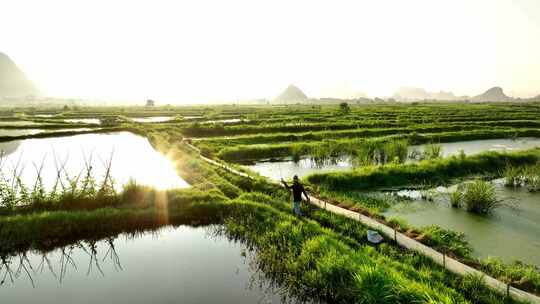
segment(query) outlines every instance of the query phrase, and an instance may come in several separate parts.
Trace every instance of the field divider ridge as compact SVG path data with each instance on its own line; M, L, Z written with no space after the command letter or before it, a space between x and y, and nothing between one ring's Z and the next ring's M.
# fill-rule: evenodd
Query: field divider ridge
M419 253L429 258L451 272L462 276L473 275L482 277L486 285L492 289L504 295L511 297L516 300L531 303L540 304L540 297L511 286L492 277L485 273L465 264L415 240L396 230L372 218L357 212L353 211L337 206L315 197L311 196L310 201L311 204L335 214L341 215L357 221L367 226L372 229L379 231L389 239L394 241L402 247ZM198 148L184 141L187 146L198 153L201 158L208 163L226 170L231 173L247 178L254 179L246 173L245 173L224 164L203 156ZM275 185L284 186L279 183L274 181L269 181Z

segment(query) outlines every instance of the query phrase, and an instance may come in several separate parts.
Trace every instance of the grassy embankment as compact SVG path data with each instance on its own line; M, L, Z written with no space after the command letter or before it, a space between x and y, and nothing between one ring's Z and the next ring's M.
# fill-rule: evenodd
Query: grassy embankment
M439 159L422 161L418 163L377 166L371 166L348 171L317 174L310 175L307 179L310 183L330 190L366 190L385 187L413 186L421 184L446 184L457 178L469 177L473 175L499 175L507 165L518 166L537 163L540 159L540 148L526 151L506 153L486 152L471 156L459 157L455 156Z
M299 158L316 154L326 154L329 159L333 156L332 150L341 151L340 154L354 158L361 155L361 147L374 142L390 142L398 140L407 140L409 144L413 145L431 143L453 142L460 141L484 139L509 138L530 137L540 137L540 130L536 129L504 129L500 130L487 129L481 130L434 133L412 133L394 134L385 136L370 138L359 138L336 140L329 140L309 142L297 142L269 144L239 145L231 145L222 147L216 155L213 148L203 143L195 142L204 154L210 156L216 156L224 161L241 162L251 160L288 157Z
M195 189L177 191L166 195L169 208L163 208L164 204L156 204L155 198L164 195L145 191L133 191L118 203L105 209L57 211L35 211L22 214L11 213L0 220L4 245L11 242L10 236L23 240L23 244L12 241L19 246L37 246L39 237L44 245L51 240L70 240L69 235L88 236L129 231L146 222L148 227L178 223L218 223L221 219L233 236L253 245L258 252L260 267L296 294L310 298L316 297L333 302L366 299L383 299L389 302L449 302L465 302L464 297L473 303L504 303L502 299L478 284L479 278L461 278L453 276L419 255L404 251L390 244L374 249L364 245L365 228L356 222L326 213L322 210L306 211L309 217L306 221L290 216L289 209L280 191L260 180L250 181L229 175L225 172L211 168L192 157L184 156L190 152L180 150L179 144L180 136L174 133L174 127L162 127L158 133L148 134L155 147L176 158L179 171ZM454 242L457 252L460 245L464 255L466 250L451 233L436 231L423 240L444 246ZM532 282L521 272L515 272L513 282ZM170 218L191 213L197 214L192 219L175 221ZM508 268L494 267L499 277L507 276ZM244 194L251 191L260 191L273 194L275 198L257 194ZM41 235L37 232L50 229L56 235ZM83 220L88 215L87 225L76 225L74 221ZM63 235L62 229L67 223L72 225ZM106 219L99 225L93 225L100 217ZM101 232L91 231L100 227L107 227ZM284 257L289 261L298 261L298 263L283 263ZM189 197L175 199L175 195ZM111 214L108 222L106 214ZM18 227L16 223L25 223ZM377 290L372 293L365 290Z
M479 278L460 278L448 273L433 263L413 253L404 252L388 243L378 251L364 244L365 227L351 221L317 210L310 212L312 220L295 218L288 211L288 207L281 198L276 200L261 194L243 194L235 200L228 200L221 196L209 196L201 192L197 195L191 190L181 190L169 193L167 209L145 208L108 208L89 211L60 211L11 216L1 221L0 232L4 244L11 244L10 248L48 250L83 239L96 240L113 236L118 233L155 229L164 225L188 224L192 225L211 224L224 224L230 236L241 240L256 250L257 266L270 278L285 287L291 293L300 298L323 300L335 303L348 303L363 299L375 301L383 296L387 302L393 303L434 300L439 303L466 303L466 298L475 303L504 303L504 299L481 285L477 286ZM317 222L325 222L326 229ZM297 263L283 263L286 259Z
M197 171L183 171L193 173L192 180L207 180L198 186L206 190L193 189L171 191L166 194L166 204L156 198L161 196L151 191L135 188L125 192L120 201L106 208L87 210L26 211L22 214L13 213L0 219L1 249L5 254L19 250L32 249L46 250L69 243L81 238L101 238L124 232L145 229L154 229L162 225L183 223L196 224L223 223L232 237L241 239L256 249L259 267L269 276L280 283L295 295L303 298L318 299L338 303L383 298L388 302L435 301L441 303L462 303L468 301L476 303L504 303L503 299L478 284L478 278L461 278L453 276L431 262L413 253L403 252L389 243L377 250L365 245L364 240L365 228L353 221L332 215L320 210L307 211L309 219L299 219L291 216L283 193L262 181L249 181L219 172L194 158L184 157L178 163L182 169L193 168ZM277 194L276 199L260 194L243 194L252 189ZM219 185L224 189L229 189L229 196L220 190ZM285 259L297 263L282 263ZM216 180L216 176L223 177L223 181ZM226 182L233 182L228 186L222 186ZM175 145L168 142L167 146Z

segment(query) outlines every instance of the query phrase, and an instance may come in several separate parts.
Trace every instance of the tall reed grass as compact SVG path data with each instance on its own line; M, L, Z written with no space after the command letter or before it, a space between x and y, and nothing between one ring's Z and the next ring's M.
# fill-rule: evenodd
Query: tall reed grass
M42 207L64 205L86 201L98 201L104 204L110 204L117 200L117 194L115 186L115 182L112 176L112 165L113 153L111 153L109 158L101 161L105 169L105 173L100 183L95 179L92 155L85 157L84 164L84 168L76 174L71 173L66 169L67 157L61 160L54 155L56 173L55 181L49 189L46 188L43 178L45 163L45 158L40 164L32 163L35 173L35 180L32 185L23 180L23 174L25 170L25 165L20 163L20 159L12 168L7 168L5 156L0 157L0 208L12 210L18 207Z

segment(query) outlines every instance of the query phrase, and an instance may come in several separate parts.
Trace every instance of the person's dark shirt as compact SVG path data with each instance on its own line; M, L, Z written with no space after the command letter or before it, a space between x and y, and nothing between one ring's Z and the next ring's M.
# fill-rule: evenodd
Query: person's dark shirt
M304 186L299 183L293 183L290 189L292 189L293 195L293 200L296 202L300 202L302 199L302 194L304 191Z

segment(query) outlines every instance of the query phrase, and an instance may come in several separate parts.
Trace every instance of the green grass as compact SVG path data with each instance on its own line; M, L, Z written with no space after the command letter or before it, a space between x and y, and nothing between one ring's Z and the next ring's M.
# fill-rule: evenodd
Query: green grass
M502 202L496 197L495 188L491 183L480 180L476 180L476 181L466 184L463 188L461 195L462 202L459 204L464 207L467 211L483 215L492 213L494 210L502 205Z
M478 156L431 160L414 165L400 163L408 142L412 144L501 137L538 136L538 118L540 107L533 104L418 104L414 105L381 104L377 105L350 105L350 113L336 113L336 106L301 105L267 106L165 107L151 109L128 107L51 109L46 112L65 118L156 116L201 116L200 121L211 119L242 118L250 120L236 124L207 126L179 120L171 122L142 125L123 122L118 126L146 136L157 150L173 158L180 176L193 185L192 189L162 192L132 183L115 196L115 203L102 204L94 198L32 209L11 209L0 217L0 253L7 254L27 249L48 250L83 239L100 239L120 233L156 229L165 225L188 224L192 225L223 224L230 238L242 241L256 251L256 266L286 290L302 299L319 300L334 303L514 303L487 289L480 278L453 275L423 256L403 249L390 242L374 248L368 245L365 238L367 228L356 221L310 207L304 207L305 218L292 217L288 193L260 178L249 180L212 167L199 159L181 143L189 128L198 134L226 135L253 134L237 138L204 140L198 144L207 155L229 160L280 156L300 158L309 155L321 163L345 156L374 156L377 149L387 165L356 170L338 175L324 175L311 185L322 195L341 205L370 215L384 222L378 214L393 202L361 194L355 190L424 183L428 181L437 183L476 174L499 174L506 165L520 166L538 161L540 150L508 154L486 153ZM470 248L461 234L435 226L418 229L393 221L386 223L397 225L399 230L436 249L460 258L500 279L510 277L513 285L538 293L538 272L529 266L480 261L470 258ZM21 118L35 110L10 109L0 116Z
M315 174L308 176L307 180L312 184L328 190L355 190L372 189L386 187L395 187L422 184L445 184L457 178L464 178L474 175L485 174L498 175L508 164L517 166L536 163L540 158L540 149L534 149L526 151L509 153L486 152L464 158L452 157L427 161L411 164L376 166L366 167L349 171Z
M537 267L529 265L527 265L517 261L510 264L503 263L500 259L494 258L487 258L481 262L480 268L484 271L492 274L497 277L501 278L502 281L510 283L514 286L521 289L530 291L537 294L540 294L540 273Z
M207 224L215 222L218 215L216 206L227 199L218 194L189 190L177 190L163 194L164 201L151 201L128 201L120 206L102 208L91 210L87 208L76 210L36 211L28 213L0 216L0 255L29 250L51 250L57 247L69 244L81 239L90 239L97 240L120 233L152 229L171 224ZM208 206L209 202L214 202L215 206Z
M425 145L423 153L423 158L426 159L436 159L442 157L442 146L437 144L430 143L430 144Z
M372 143L379 143L406 140L412 145L431 143L436 142L440 143L473 140L507 138L532 137L540 137L540 130L536 129L482 129L478 130L434 133L396 133L378 137L362 138L326 139L319 141L306 141L274 143L249 144L233 145L234 141L227 145L223 146L213 146L211 141L194 142L207 156L219 158L226 161L239 162L250 160L289 157L296 155L307 156L326 147L331 143L332 147L339 147L343 155L354 157L363 154L362 146Z
M32 249L46 251L81 240L98 240L124 233L157 229L165 225L177 225L181 224L200 225L223 223L230 238L244 242L256 251L256 266L268 277L281 285L290 294L302 299L319 300L335 303L345 303L383 299L391 303L435 301L439 303L467 303L457 288L461 280L431 262L411 253L404 253L410 261L401 262L390 255L359 242L365 229L357 223L350 227L356 232L354 236L344 223L344 218L326 219L327 227L342 227L337 232L323 227L316 221L294 217L289 212L280 210L280 203L260 194L245 195L229 202L204 199L197 201L181 199L172 195L167 211L156 208L138 209L124 209L108 208L91 211L61 211L12 216L0 219L0 234L3 246L1 254L8 255L16 251ZM497 303L504 303L491 291L487 289L484 294L498 299ZM312 216L320 220L329 214L316 214ZM416 265L411 265L412 259Z
M424 302L433 301L439 303L467 303L457 290L463 281L435 265L430 261L411 253L403 253L398 249L385 244L384 249L378 250L359 242L366 228L356 229L357 222L346 226L344 220L332 220L333 215L316 214L309 216L317 219L317 221L298 218L290 214L278 211L271 207L277 203L268 198L257 198L263 203L255 203L248 197L240 197L232 202L230 207L232 211L226 224L233 238L241 240L257 248L258 265L264 273L269 274L295 295L305 295L305 298L314 298L333 303L370 302L401 303ZM504 303L503 298L484 288L479 301L475 298L475 303ZM322 222L331 229L320 227L318 222ZM335 224L342 229L334 229Z
M85 131L64 131L56 129L55 131L47 132L40 133L31 135L11 136L0 136L0 142L5 142L17 140L21 140L33 138L44 138L61 137L65 137L83 134L91 134L108 133L126 131L134 131L134 128L120 127L105 127L97 129Z
M521 166L512 166L508 165L504 170L503 175L505 178L505 186L510 187L525 187L531 192L536 192L540 191L540 162L531 165Z

